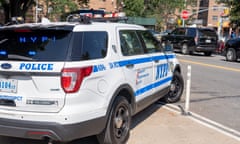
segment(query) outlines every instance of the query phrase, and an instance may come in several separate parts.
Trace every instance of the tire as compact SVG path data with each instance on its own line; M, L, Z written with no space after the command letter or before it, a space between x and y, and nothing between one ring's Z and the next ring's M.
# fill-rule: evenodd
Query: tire
M211 56L212 54L212 52L204 52L204 55L207 56Z
M181 49L181 53L185 55L189 54L188 44L187 46L187 44L183 44L182 48Z
M164 97L164 101L168 103L174 103L179 101L182 95L184 87L184 81L182 76L179 72L175 71L177 72L174 72L173 78L170 86L170 90L166 96Z
M99 143L102 144L125 144L127 141L129 137L130 132L131 116L131 111L129 102L127 101L125 97L121 96L118 96L114 102L111 109L109 118L105 129L98 137Z
M231 48L229 48L228 50L227 48L226 55L226 60L229 61L237 61L237 57L235 49Z

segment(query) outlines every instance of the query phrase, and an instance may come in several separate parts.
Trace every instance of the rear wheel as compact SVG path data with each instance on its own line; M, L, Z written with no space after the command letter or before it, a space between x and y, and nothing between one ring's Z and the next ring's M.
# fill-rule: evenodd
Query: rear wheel
M204 55L207 56L211 56L212 52L204 52Z
M226 56L226 60L229 61L236 61L237 59L236 52L233 48L229 48L228 50L227 48Z
M182 95L184 87L184 81L182 76L179 72L175 71L177 72L174 72L173 78L170 86L170 90L166 96L164 97L164 101L168 103L173 103L179 101Z
M131 120L131 114L130 105L126 98L122 96L118 96L114 102L111 110L110 115L105 131L101 133L98 137L100 143L103 144L125 144L127 141L129 137Z

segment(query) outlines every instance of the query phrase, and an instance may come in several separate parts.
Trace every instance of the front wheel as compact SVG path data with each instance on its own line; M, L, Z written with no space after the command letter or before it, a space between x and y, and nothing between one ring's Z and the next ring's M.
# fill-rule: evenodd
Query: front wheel
M232 48L228 48L230 49L227 49L226 56L226 60L229 61L237 61L236 51Z
M204 55L207 56L211 56L212 54L212 52L204 52Z
M184 87L184 81L182 76L179 72L175 71L177 72L174 72L173 78L170 86L170 90L166 96L164 97L164 101L168 103L172 103L177 102L179 101L182 95Z
M189 54L189 49L187 44L183 44L182 48L181 49L181 53L185 55L188 54Z
M131 111L129 102L127 101L125 97L121 96L118 96L114 102L111 110L110 115L106 128L98 137L100 143L103 144L125 144L127 141L129 137L131 120Z

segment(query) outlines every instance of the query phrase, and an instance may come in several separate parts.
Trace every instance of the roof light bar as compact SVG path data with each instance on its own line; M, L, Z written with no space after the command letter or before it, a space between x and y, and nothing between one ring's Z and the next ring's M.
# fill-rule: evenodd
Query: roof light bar
M67 21L70 22L78 22L86 24L93 22L117 22L121 21L126 23L126 22L128 19L125 14L126 13L108 13L104 14L104 16L100 14L96 14L92 15L94 14L85 13L81 13L79 14L72 14L67 17Z

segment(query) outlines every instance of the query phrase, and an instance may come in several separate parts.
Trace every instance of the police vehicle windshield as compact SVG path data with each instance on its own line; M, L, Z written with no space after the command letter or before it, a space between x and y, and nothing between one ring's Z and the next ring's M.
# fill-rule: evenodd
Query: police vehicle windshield
M106 56L107 49L108 45L108 36L107 32L102 31L94 32L87 32L89 31L81 32L75 32L64 30L45 30L40 29L38 30L20 29L15 30L8 30L0 31L0 60L33 61L77 61L95 59L102 58Z
M62 61L66 59L68 49L71 35L71 31L61 30L48 30L50 29L42 30L19 29L15 29L11 30L2 30L0 33L0 60L10 60L43 61Z

